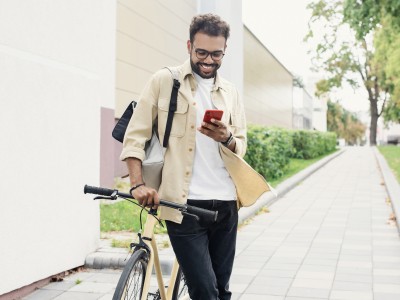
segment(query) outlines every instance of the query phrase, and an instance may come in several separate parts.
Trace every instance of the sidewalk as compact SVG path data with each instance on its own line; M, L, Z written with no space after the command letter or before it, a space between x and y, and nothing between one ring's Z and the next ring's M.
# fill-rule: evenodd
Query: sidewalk
M270 206L270 212L256 216L251 223L241 228L238 234L237 253L231 283L233 299L248 300L284 300L326 299L359 300L400 300L400 240L396 225L388 222L392 210L373 148L349 148L343 153L305 179L291 180L295 187ZM50 284L24 298L29 300L64 299L111 299L120 270L101 269L101 270L88 269L87 272L81 272L65 278L63 282ZM272 203L272 198L266 201Z

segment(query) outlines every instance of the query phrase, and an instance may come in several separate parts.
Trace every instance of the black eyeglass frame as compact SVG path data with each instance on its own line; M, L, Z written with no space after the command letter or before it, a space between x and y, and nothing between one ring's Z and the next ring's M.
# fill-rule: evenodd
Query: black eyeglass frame
M204 49L198 48L197 48L193 45L192 44L196 57L199 59L206 59L209 55L215 61L221 61L225 54L225 52L221 50L210 52ZM200 58L199 56L199 52L204 52L205 56L200 54ZM221 55L221 57L220 58L216 57L218 58L213 57L216 55Z

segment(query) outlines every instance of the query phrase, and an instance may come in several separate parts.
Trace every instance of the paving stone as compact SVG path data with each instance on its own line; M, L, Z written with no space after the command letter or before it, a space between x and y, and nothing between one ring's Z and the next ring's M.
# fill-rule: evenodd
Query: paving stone
M400 299L400 282L397 284L388 284L378 283L374 283L373 288L374 292L379 293L385 293L398 294Z
M79 292L75 292L67 291L53 299L56 300L96 300L103 296L101 293L91 293Z
M82 283L78 284L73 287L69 289L69 291L74 292L99 293L107 293L114 289L116 285L113 283L105 283L89 282L83 281Z
M40 290L35 291L29 295L25 297L21 298L24 300L50 300L65 292L62 290L42 289L38 289Z
M285 300L310 300L310 298L298 297L285 297ZM312 298L312 300L326 300L329 298Z
M44 286L42 289L56 290L63 291L67 290L72 287L76 285L77 284L73 281L70 281L64 280L60 282L55 282L51 284Z
M268 295L281 296L285 296L288 290L288 287L282 286L269 286L261 284L250 284L246 290L246 295L247 293L254 294L261 294Z
M332 287L333 290L337 290L354 291L372 291L372 284L370 283L357 282L343 281L339 281L335 280Z
M382 293L378 293L374 292L374 300L399 300L399 294Z
M285 298L286 297L280 296L276 296L260 294L254 294L246 293L246 294L240 297L239 299L242 300L284 300Z
M282 278L294 278L297 272L297 270L289 270L263 269L257 274L260 276L272 276Z
M374 276L373 278L373 282L375 283L392 284L399 284L400 282L400 276Z
M333 281L335 274L334 272L325 272L311 271L307 271L301 270L296 274L296 278L313 279L322 279L326 280Z
M336 273L335 276L335 280L338 281L346 282L359 283L365 283L372 284L372 274L367 274L369 275L363 274L364 275L356 274L340 274Z
M348 291L336 290L332 290L329 299L336 300L356 300L354 299L361 300L374 300L372 291L368 292L369 291Z
M300 278L296 278L293 282L291 286L293 287L310 288L312 288L331 289L333 281L333 279L318 279Z
M287 296L292 297L301 297L310 299L319 298L328 298L330 291L330 289L324 289L310 288L292 287L287 294Z

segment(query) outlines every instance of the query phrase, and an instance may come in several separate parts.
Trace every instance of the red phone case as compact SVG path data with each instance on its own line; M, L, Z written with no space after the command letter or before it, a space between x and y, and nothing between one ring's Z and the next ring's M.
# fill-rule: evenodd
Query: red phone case
M223 111L221 110L206 110L204 116L203 121L207 123L211 123L211 119L221 120L222 119Z

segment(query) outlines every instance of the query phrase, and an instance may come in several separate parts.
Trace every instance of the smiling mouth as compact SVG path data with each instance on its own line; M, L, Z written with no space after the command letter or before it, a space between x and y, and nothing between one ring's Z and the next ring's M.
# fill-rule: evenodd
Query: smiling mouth
M202 63L198 63L198 65L204 69L204 70L209 71L213 70L216 66L215 64L208 64Z

